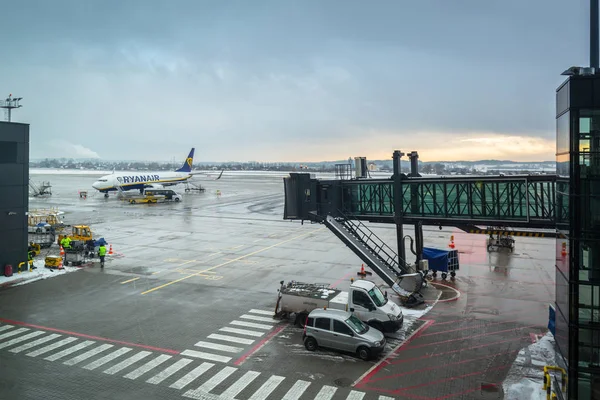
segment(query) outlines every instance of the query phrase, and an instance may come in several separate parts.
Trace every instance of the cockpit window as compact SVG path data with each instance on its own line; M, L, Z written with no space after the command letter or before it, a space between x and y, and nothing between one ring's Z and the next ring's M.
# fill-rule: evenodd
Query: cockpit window
M100 179L98 181L102 182L106 182L109 180L105 179Z

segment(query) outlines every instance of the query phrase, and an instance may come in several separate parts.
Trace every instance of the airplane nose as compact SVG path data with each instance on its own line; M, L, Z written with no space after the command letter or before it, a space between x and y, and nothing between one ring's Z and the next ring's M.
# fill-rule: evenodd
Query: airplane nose
M94 189L98 189L99 184L97 183L99 182L94 182L92 185L92 186Z

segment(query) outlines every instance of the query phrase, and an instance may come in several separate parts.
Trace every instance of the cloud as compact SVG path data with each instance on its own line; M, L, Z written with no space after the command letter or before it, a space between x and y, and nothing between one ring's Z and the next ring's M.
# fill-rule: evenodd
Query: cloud
M388 153L390 148L410 146L424 154L446 155L448 144L458 143L457 153L468 147L475 153L531 158L551 154L547 145L554 135L554 88L562 82L559 74L569 66L587 64L586 31L588 8L583 0L566 9L562 0L506 0L499 4L474 0L414 2L383 1L375 8L353 0L324 2L236 1L212 3L180 0L177 7L132 0L80 4L68 0L11 2L0 15L0 22L7 32L19 31L3 48L4 61L0 66L0 86L24 98L14 120L32 124L32 157L48 156L43 143L77 138L80 145L91 150L103 143L102 157L113 159L166 159L183 156L193 145L202 161L335 159L339 154ZM501 137L539 138L516 150L498 142L460 142L461 138L487 137L485 131Z

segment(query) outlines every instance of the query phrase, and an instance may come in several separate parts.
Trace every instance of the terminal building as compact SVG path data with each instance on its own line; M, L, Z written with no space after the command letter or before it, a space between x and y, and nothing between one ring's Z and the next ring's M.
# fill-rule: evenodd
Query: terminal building
M6 122L0 121L0 262L0 266L2 274L6 265L12 265L15 271L20 262L27 262L28 235L27 228L28 194L29 172L29 124Z

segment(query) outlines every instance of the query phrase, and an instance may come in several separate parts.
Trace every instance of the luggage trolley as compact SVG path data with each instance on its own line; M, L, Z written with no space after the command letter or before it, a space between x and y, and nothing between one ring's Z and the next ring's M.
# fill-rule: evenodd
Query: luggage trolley
M429 270L432 271L432 277L436 278L437 272L441 272L442 279L446 279L449 272L452 278L456 276L456 271L459 270L459 263L458 250L445 250L423 247L423 259L428 260Z
M489 236L487 240L487 252L497 251L501 248L507 248L511 253L514 249L515 241L506 227L487 227L490 232Z

